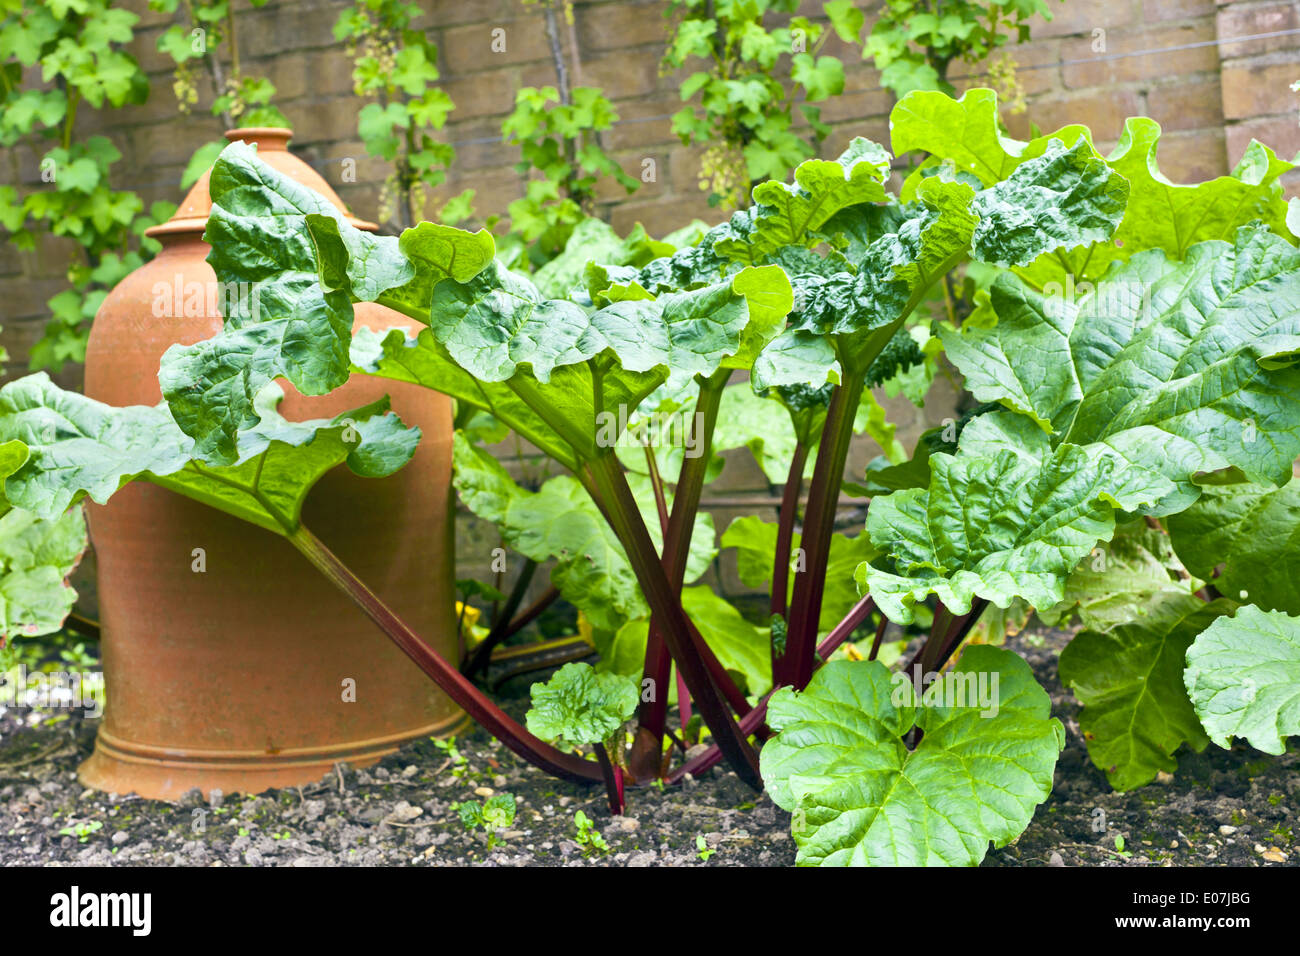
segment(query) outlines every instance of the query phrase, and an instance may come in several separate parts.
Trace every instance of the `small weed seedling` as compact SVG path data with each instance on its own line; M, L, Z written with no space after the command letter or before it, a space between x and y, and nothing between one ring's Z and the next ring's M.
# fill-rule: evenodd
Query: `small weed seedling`
M490 851L498 845L497 832L511 826L514 822L516 810L514 795L507 793L502 793L489 798L482 805L477 801L466 801L453 806L466 829L471 831L481 826L487 834L487 847Z
M610 848L607 842L596 828L593 820L586 815L584 811L580 810L575 812L574 821L577 830L575 840L582 849L586 857L597 853L602 854L607 853Z

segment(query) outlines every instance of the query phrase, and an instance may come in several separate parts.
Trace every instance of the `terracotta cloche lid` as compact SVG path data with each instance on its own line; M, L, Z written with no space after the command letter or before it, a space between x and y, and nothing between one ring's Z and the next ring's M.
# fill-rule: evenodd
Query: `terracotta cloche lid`
M328 183L312 166L288 151L287 145L293 134L290 129L274 127L250 127L226 131L225 138L231 142L246 142L256 146L259 158L280 173L317 192L342 212L353 226L366 231L376 231L377 224L354 217L342 200ZM188 233L203 233L212 205L209 189L210 169L205 171L186 196L170 219L148 229L145 234L152 237Z

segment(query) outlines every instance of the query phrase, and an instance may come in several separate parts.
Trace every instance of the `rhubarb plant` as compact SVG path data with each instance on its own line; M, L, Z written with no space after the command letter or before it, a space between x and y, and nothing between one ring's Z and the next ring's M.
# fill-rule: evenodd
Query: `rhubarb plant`
M626 783L676 782L721 762L790 811L802 864L971 864L1018 836L1049 791L1063 733L1025 663L1007 651L964 644L1028 616L1083 629L1061 657L1061 677L1079 696L1091 757L1120 789L1175 768L1177 751L1241 737L1272 751L1296 728L1293 700L1278 692L1294 667L1296 526L1291 467L1300 450L1300 258L1277 177L1291 167L1256 143L1232 176L1176 187L1158 173L1155 126L1134 120L1117 150L1104 158L1078 125L1018 143L1000 132L993 95L973 90L960 100L918 91L901 99L891 119L892 152L928 154L893 194L890 151L859 138L839 158L802 163L790 183L762 183L748 207L686 245L622 250L540 283L498 260L492 236L423 222L392 238L360 233L323 199L263 165L246 143L228 146L211 174L210 261L220 280L251 289L211 340L170 348L160 367L163 406L111 410L31 376L0 390L0 440L22 445L3 487L8 502L52 521L86 495L102 503L126 480L150 480L284 535L480 723L521 756L552 774L605 786L618 810ZM301 524L300 501L323 471L342 463L376 478L404 465L419 436L377 405L328 422L287 423L273 412L281 376L307 395L329 392L356 374L435 388L457 400L456 484L463 501L529 562L507 601L512 615L534 569L549 561L553 591L579 608L601 657L595 669L573 663L536 689L527 728L508 717L452 662L440 657ZM907 449L897 442L872 389L919 396L941 350L964 379L976 407ZM748 448L783 495L776 522L742 516L717 541L702 495L731 448ZM767 612L755 621L702 581L719 547L734 550L743 581L770 590ZM481 447L506 429L539 450L557 469L547 481L524 487ZM964 268L978 279L975 311L933 323L925 303ZM380 302L424 327L352 334L354 302ZM891 674L880 652L890 622L923 631L920 649ZM845 475L851 442L865 431L886 454L864 474ZM867 520L846 530L838 519L842 495L862 497ZM709 745L679 760L695 715ZM870 650L830 661L844 644L869 637ZM676 420L676 439L664 444L648 425ZM1252 674L1245 692L1229 685L1233 666ZM667 726L675 705L684 735Z

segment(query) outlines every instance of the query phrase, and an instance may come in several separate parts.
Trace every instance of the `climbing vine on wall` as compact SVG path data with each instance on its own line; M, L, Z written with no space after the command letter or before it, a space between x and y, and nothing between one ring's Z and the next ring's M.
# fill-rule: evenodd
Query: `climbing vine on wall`
M381 189L379 219L394 220L400 229L422 220L430 189L442 183L455 156L455 148L437 137L455 105L438 83L437 48L424 31L410 26L422 13L417 5L396 0L360 0L342 12L334 26L334 37L343 42L353 65L354 92L370 101L358 113L358 133L368 152L393 165ZM474 190L466 190L440 207L439 216L442 222L455 223L471 217Z
M150 9L169 14L181 13L180 22L174 23L159 36L156 47L174 60L173 90L181 113L190 113L200 102L200 74L206 74L212 98L205 110L220 121L220 132L242 126L289 126L288 120L272 102L276 89L269 79L247 72L241 59L235 0L149 0ZM191 186L211 165L226 142L215 139L196 150L182 175L182 187ZM269 0L248 0L251 8L262 8Z
M0 224L16 248L33 251L42 232L75 241L80 252L69 260L66 288L47 301L51 316L29 356L30 368L60 371L67 362L83 362L91 319L112 286L157 251L157 243L143 236L144 229L171 215L174 205L155 202L145 214L142 200L133 192L111 188L110 171L123 157L103 135L78 140L74 127L79 110L120 107L145 101L149 84L135 59L123 49L132 41L138 17L103 0L3 0L0 4L0 84L0 143L18 162L29 155L37 160L39 176L27 186L0 185ZM31 178L27 171L15 167L15 181Z

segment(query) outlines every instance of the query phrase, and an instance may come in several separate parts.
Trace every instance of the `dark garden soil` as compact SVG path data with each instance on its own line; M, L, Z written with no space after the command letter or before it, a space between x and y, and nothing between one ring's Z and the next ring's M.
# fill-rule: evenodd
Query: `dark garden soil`
M455 762L429 740L413 743L370 769L339 768L318 784L246 797L231 795L201 816L197 791L179 805L85 790L76 780L75 767L90 751L97 722L45 711L0 710L0 865L176 865L215 866L450 865L787 866L795 861L787 814L747 788L732 774L715 770L681 788L632 790L626 817L610 818L600 791L552 781L476 730L455 741L463 762ZM1078 705L1056 681L1056 656L1068 638L1059 632L1028 632L1008 643L1031 662L1067 729L1068 746L1058 765L1055 790L1016 844L989 853L985 866L1263 865L1300 863L1296 809L1300 804L1300 755L1272 758L1246 747L1181 755L1178 775L1127 794L1113 792L1089 761L1076 721ZM517 797L517 821L490 850L483 831L466 831L452 805L505 792ZM609 850L579 845L574 819L577 809L592 817ZM525 699L517 696L508 706L521 712ZM207 817L202 833L194 826L197 816Z

